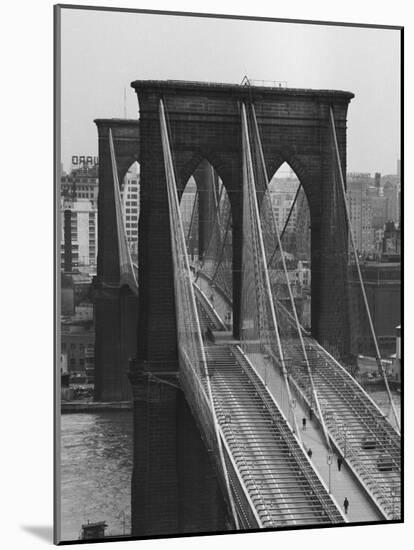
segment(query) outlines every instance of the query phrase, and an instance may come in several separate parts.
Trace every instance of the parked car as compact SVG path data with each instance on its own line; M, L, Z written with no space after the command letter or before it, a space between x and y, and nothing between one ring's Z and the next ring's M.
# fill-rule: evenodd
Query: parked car
M392 471L393 469L393 462L392 458L388 455L384 454L385 455L380 455L377 460L377 466L378 470L383 471Z
M363 449L375 449L377 445L377 442L374 436L368 435L366 435L363 439L361 445Z

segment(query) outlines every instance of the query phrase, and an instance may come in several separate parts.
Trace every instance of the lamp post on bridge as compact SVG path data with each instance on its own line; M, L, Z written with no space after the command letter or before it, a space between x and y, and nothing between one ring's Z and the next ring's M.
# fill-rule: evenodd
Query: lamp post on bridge
M333 458L331 453L328 453L327 457L327 461L329 473L328 478L328 489L330 495L331 493L331 470L332 460Z
M395 504L396 490L396 486L394 485L392 485L390 489L390 492L392 500L392 519L395 519Z
M294 398L292 398L291 402L291 406L292 420L291 418L293 432L295 432L295 415L296 399ZM298 435L299 437L299 434Z
M344 433L344 459L346 459L347 455L347 442L348 428L346 424L343 425Z
M344 441L344 454L343 456L345 460L347 456L347 445L348 427L346 423L341 421L341 420L336 413L335 413L333 417L334 420L339 429L342 433Z
M263 355L264 363L264 383L265 387L267 387L268 377L268 372L269 364L271 364L271 357L269 354L265 354Z

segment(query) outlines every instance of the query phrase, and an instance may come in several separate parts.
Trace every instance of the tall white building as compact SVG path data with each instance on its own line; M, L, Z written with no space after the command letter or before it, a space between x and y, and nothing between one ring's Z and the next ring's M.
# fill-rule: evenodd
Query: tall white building
M61 267L64 268L65 241L65 224L70 222L70 240L72 263L72 269L82 272L92 274L96 273L97 247L97 209L95 204L92 200L86 199L78 199L74 200L62 198L61 201ZM65 216L65 211L70 211L70 217Z
M270 193L273 211L280 231L282 231L292 206L298 186L300 185L299 180L295 177L282 178L281 179L273 178L270 184ZM295 205L286 228L287 233L295 230L296 223L297 209Z
M373 214L371 193L373 188L371 174L357 173L349 173L347 176L347 195L351 221L352 230L357 250L360 252L373 252L375 249L375 231L373 227Z
M299 209L303 214L301 206L307 207L306 197L304 201L298 200L295 201L296 194L300 186L300 182L296 175L286 163L278 171L271 181L269 187L273 213L280 232L285 228L282 244L284 250L296 256L298 241L297 226L298 222L304 221L304 217L298 219ZM282 174L287 174L281 178Z
M400 194L401 188L400 179L398 175L388 175L383 178L384 182L383 189L383 194L387 199L387 221L392 221L399 226L400 220Z
M122 209L125 231L130 250L134 261L136 261L136 257L138 252L138 227L140 202L139 185L140 169L139 165L136 161L129 169L124 178L121 190L121 199Z
M196 194L197 190L196 183L193 177L191 177L188 182L185 188L181 198L180 204L180 208L184 231L185 235L187 236L190 226L193 213L194 203L196 198Z

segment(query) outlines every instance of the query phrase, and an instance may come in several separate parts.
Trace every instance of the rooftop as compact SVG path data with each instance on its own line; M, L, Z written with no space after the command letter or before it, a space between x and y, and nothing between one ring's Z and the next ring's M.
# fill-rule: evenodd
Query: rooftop
M230 83L224 83L193 81L178 80L136 80L130 84L137 92L141 90L153 90L187 91L198 91L202 90L211 92L224 93L239 93L242 95L253 92L257 94L263 95L299 97L327 97L341 99L348 101L355 97L353 93L347 91L318 89L310 89L279 87L265 86L245 85Z

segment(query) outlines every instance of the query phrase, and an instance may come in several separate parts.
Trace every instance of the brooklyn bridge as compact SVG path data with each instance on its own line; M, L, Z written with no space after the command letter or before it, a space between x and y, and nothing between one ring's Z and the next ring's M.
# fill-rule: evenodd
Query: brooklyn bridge
M356 265L364 304L368 307L346 201L346 137L347 111L354 94L342 91L298 89L252 85L247 79L244 85L174 81L133 81L138 98L140 119L96 119L99 141L98 258L94 290L96 334L96 400L108 401L133 397L134 449L132 484L132 534L138 536L398 520L400 516L401 451L399 425L370 316L367 308L378 365L389 396L393 418L387 418L349 372L350 326L347 273L350 260ZM271 177L285 161L295 170L309 206L311 246L311 326L304 327L286 261L284 235L276 221L269 191ZM140 207L138 233L138 262L132 261L127 241L121 205L120 185L132 162L140 164ZM180 203L191 176L197 186L190 223L184 225Z

